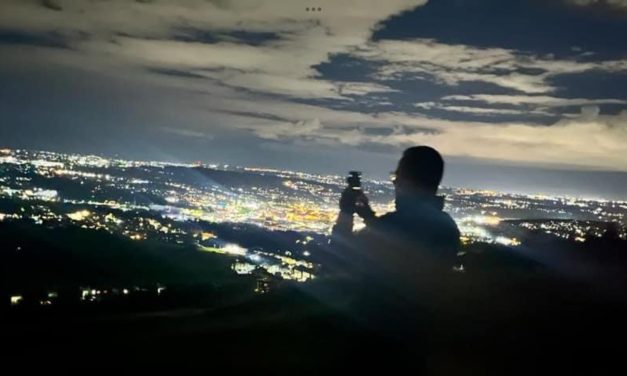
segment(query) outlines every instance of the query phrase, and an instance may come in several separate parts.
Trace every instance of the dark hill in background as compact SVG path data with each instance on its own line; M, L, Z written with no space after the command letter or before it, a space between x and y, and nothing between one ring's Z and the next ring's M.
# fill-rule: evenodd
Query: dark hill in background
M115 286L194 283L212 283L217 284L231 280L235 277L229 269L230 258L199 252L193 247L176 246L153 242L138 242L102 231L88 230L73 226L50 228L22 222L0 223L0 280L2 289L11 291L15 290L78 286Z

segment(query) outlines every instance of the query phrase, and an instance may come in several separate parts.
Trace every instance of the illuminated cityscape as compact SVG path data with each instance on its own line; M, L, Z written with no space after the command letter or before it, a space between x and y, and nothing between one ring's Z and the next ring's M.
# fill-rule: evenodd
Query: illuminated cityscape
M288 171L203 164L179 164L153 161L141 162L82 155L2 149L0 153L0 198L17 203L13 209L0 211L0 220L29 219L38 224L72 223L84 228L102 229L138 240L151 238L180 243L193 239L200 244L211 240L215 235L205 232L190 232L185 223L195 222L248 224L274 231L295 231L327 236L337 215L337 199L345 184L342 176L325 176ZM564 238L602 235L603 223L610 222L625 225L627 202L535 195L525 195L465 189L442 188L446 199L446 209L458 223L466 242L497 242L516 245L515 239L505 239L496 233L505 224L531 229L542 229ZM367 181L365 187L375 211L380 214L393 210L393 188L389 182ZM528 222L511 222L526 219L535 220L533 225ZM302 242L312 241L309 236Z
M271 276L281 280L307 281L315 277L317 265L311 259L314 251L328 242L328 235L337 215L337 199L345 184L342 176L325 176L296 172L195 163L189 164L111 159L96 156L35 151L2 149L0 153L0 221L29 221L40 226L78 226L85 229L101 230L137 241L148 240L174 244L194 245L200 251L223 255L233 258L231 270L238 275L257 275L263 271L263 281ZM522 245L521 233L541 233L578 242L603 236L609 223L618 224L620 238L626 239L627 202L535 195L525 195L465 189L442 188L446 197L446 209L459 224L463 244L492 243L513 247ZM254 244L243 245L239 238L248 228L259 228L267 231L295 233L289 245ZM393 210L393 187L389 182L367 181L365 187L375 211L380 214ZM114 292L85 288L81 300L94 301ZM268 290L264 281L256 291L261 292ZM10 303L18 304L22 298L16 295ZM226 228L231 236L222 236ZM52 298L41 301L50 303Z
M288 171L199 164L182 164L132 161L80 155L2 149L0 156L0 165L3 172L0 178L0 197L23 203L19 210L0 213L0 219L29 218L39 224L70 221L83 227L118 232L137 240L158 234L174 240L189 234L173 224L191 221L246 223L273 230L286 230L327 234L336 217L338 194L344 186L344 178L340 176L325 176ZM626 223L627 202L514 194L477 190L444 188L448 210L461 227L465 238L486 241L496 241L486 229L494 227L504 220L520 219L611 222ZM378 214L393 210L393 186L386 182L368 181L365 187ZM560 229L552 227L558 236L573 232L582 235L592 233L586 228L577 229L575 223ZM136 213L132 221L122 220L115 213Z

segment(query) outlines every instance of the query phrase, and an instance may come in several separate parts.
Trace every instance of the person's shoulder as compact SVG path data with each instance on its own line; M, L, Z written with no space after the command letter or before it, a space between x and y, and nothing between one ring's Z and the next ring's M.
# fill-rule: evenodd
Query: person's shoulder
M455 221L450 214L444 211L441 211L439 216L438 225L442 231L453 236L459 237L460 233L459 229Z
M455 251L454 254L456 255L461 245L461 233L456 223L449 213L442 211L442 213L439 232L442 240L447 246L445 247Z
M441 217L442 219L449 227L453 228L458 231L458 227L457 224L450 214L444 211L441 211Z

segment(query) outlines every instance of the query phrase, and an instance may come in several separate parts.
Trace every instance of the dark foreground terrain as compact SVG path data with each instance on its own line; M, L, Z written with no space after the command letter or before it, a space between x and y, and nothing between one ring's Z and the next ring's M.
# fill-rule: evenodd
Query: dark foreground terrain
M267 294L254 294L255 278L233 275L223 257L196 252L188 249L138 242L74 228L51 230L1 225L2 301L18 289L33 302L53 287L59 294L52 305L25 304L15 307L3 306L1 323L3 364L25 367L100 369L113 368L151 369L165 367L218 371L227 368L247 372L302 373L337 370L352 372L365 369L393 373L410 370L434 374L464 374L592 371L603 374L617 365L621 366L627 309L621 284L609 290L607 280L600 284L569 279L528 260L502 253L506 251L478 245L468 251L466 272L454 275L445 286L416 289L414 303L400 302L377 281L356 282L349 279L323 275L308 284L279 283ZM77 298L87 285L112 291L128 286L129 294L87 301ZM152 291L158 286L168 286L159 293Z

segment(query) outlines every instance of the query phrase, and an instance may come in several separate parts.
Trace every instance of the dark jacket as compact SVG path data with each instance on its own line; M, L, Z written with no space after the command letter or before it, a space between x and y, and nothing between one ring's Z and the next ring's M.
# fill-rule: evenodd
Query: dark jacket
M375 217L366 222L366 229L352 233L352 215L341 215L333 231L330 251L330 279L332 287L318 296L321 301L330 301L330 295L338 302L343 302L346 312L351 316L361 320L372 329L393 337L420 338L417 334L431 321L434 309L443 305L443 300L449 299L447 292L452 281L457 273L452 273L452 269L457 263L457 254L460 248L460 233L455 223L449 215L443 211L443 197L433 196L397 203L397 210L379 217Z
M452 261L456 258L460 245L460 234L456 224L450 216L443 211L444 201L440 196L427 197L397 204L397 210L374 219L369 223L363 235L357 235L368 237L392 237L407 243L411 246L415 246L417 251L427 252L434 257Z
M333 230L331 251L336 254L342 264L352 273L360 273L368 278L378 276L390 281L395 280L400 284L416 282L424 278L437 277L457 264L457 255L460 249L460 233L453 219L443 211L444 201L441 196L430 196L397 202L397 210L379 217L375 217L367 222L366 228L357 232L352 232L352 220L350 216L341 217Z
M444 198L440 196L431 196L429 197L419 197L408 200L397 200L396 211L372 219L366 222L367 227L360 232L352 232L352 218L339 220L333 230L332 243L337 247L352 247L363 246L362 242L376 240L383 241L396 240L410 243L423 251L428 252L436 257L447 258L455 258L460 246L460 234L456 224L448 214L443 211L444 203Z

